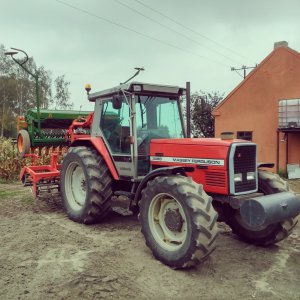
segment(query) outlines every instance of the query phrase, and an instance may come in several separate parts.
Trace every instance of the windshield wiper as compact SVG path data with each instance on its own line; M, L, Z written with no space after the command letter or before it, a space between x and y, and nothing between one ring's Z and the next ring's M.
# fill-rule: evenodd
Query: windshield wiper
M144 121L144 114L145 112L142 107L142 104L141 99L139 94L138 97L138 101L140 105L141 117L142 124L142 128L146 127L145 126Z

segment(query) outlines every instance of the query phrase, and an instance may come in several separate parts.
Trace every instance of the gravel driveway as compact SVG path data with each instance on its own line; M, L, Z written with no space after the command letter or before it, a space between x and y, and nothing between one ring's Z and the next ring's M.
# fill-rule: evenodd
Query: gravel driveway
M78 224L68 220L62 211L59 198L35 203L28 188L24 188L19 184L0 184L0 299L172 299L300 299L300 225L297 226L290 237L277 245L267 249L246 244L238 240L227 226L220 222L220 234L217 248L206 261L196 268L183 271L174 271L153 258L149 249L145 246L136 215L125 217L112 213L100 224L89 226ZM300 180L291 182L292 188L300 194Z

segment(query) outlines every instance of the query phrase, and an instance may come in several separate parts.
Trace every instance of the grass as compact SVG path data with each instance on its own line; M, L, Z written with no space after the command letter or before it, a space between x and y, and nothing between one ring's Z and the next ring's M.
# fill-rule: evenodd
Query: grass
M7 184L7 181L5 186L1 186L1 183L0 186L0 201L2 200L17 199L21 200L23 203L28 204L34 203L34 199L32 195L30 194L28 194L28 189L21 187L21 185L16 186L16 182Z
M14 197L21 194L19 190L15 191L17 190L0 190L0 199L4 199L10 197Z
M32 195L27 195L21 198L22 202L27 203L27 204L34 203L34 199Z

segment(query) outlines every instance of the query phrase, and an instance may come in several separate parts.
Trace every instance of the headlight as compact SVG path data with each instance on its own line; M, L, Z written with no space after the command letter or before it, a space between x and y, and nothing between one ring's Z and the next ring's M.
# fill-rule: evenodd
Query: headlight
M135 92L139 92L142 91L142 86L140 85L133 85L133 89Z
M236 174L234 174L234 182L241 182L242 180L242 174L240 173Z
M247 180L254 180L255 178L255 172L247 172Z

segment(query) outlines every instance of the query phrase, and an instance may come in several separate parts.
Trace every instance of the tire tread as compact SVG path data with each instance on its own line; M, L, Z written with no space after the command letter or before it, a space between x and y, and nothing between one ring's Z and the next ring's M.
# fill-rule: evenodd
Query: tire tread
M86 207L82 211L81 216L74 215L69 211L66 203L67 199L63 199L65 209L70 219L80 223L89 224L95 223L99 221L106 216L111 207L111 203L112 189L111 190L112 180L109 171L103 159L96 150L83 146L77 147L70 147L68 154L73 153L80 157L85 168L87 176L86 182L88 185L87 190L91 193L86 200Z
M236 224L236 221L234 220L231 212L229 217L226 222L231 228L234 234L237 234L240 238L246 242L254 244L260 246L269 246L279 242L284 239L288 237L291 233L297 222L296 218L292 219L286 220L280 223L270 225L273 229L264 236L257 238L249 235L246 230L242 230L241 225ZM291 191L287 182L282 179L279 175L263 170L258 170L259 182L259 191L264 193L266 195L278 193L286 191Z
M203 190L203 186L198 184L188 177L176 175L177 176L159 176L150 181L142 192L142 197L139 202L140 210L139 218L141 222L141 231L146 239L146 244L151 250L155 258L175 269L180 268L185 268L197 265L198 264L208 257L209 254L215 250L216 245L215 241L218 235L217 220L217 214L211 204L211 198ZM158 186L166 188L171 190L175 190L181 197L181 199L186 199L185 203L186 203L188 211L188 219L190 216L192 223L192 241L184 257L177 261L172 261L166 257L162 257L162 256L157 249L150 241L148 227L144 224L145 220L141 218L142 211L145 203L151 201L150 197L155 193Z

